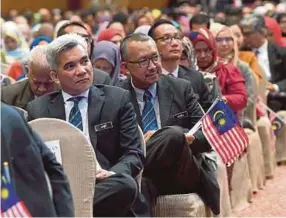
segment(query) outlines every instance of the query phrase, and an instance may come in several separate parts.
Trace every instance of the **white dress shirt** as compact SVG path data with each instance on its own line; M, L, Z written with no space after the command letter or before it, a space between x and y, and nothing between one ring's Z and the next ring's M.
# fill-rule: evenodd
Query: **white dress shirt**
M151 101L153 105L155 112L158 128L159 130L161 127L160 112L159 108L159 104L157 92L157 83L153 83L148 89L149 92L151 93L152 97ZM145 90L143 89L136 88L133 84L132 79L131 81L132 87L134 88L136 95L137 102L139 106L140 114L142 115L145 104L144 100L144 96Z
M162 68L162 73L166 75L170 75L171 74L176 78L178 78L179 66L179 64L173 72L170 72L166 70L167 69Z
M63 91L62 92L63 97L65 105L65 107L66 121L69 122L69 117L72 107L73 109L74 103L73 101L68 101L69 98L80 96L84 97L78 104L82 119L83 128L83 132L86 137L90 140L89 134L88 123L88 102L89 88L88 90L81 94L76 96L73 96Z
M271 78L271 74L269 62L268 55L268 42L266 39L265 41L261 47L253 51L258 54L257 55L258 62L260 66L264 71L268 80L272 79Z

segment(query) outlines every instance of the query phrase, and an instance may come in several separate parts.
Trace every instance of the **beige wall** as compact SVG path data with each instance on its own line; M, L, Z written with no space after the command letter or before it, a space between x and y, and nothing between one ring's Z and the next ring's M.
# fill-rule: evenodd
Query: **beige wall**
M37 11L39 9L43 7L50 9L59 8L64 10L67 9L67 0L0 0L1 2L1 13L6 12L7 12L11 9L15 9L20 10L27 9L27 8L33 11ZM124 6L128 6L132 8L141 8L147 6L151 8L159 8L163 7L167 4L168 0L113 0L111 1L115 3ZM90 2L90 0L77 0L82 2L81 3L82 8L88 8L88 6ZM101 2L105 2L105 0L100 0Z
M66 1L67 0L1 0L1 13L6 12L7 12L11 9L15 9L20 10L27 9L27 8L33 11L37 11L39 9L43 7L50 9L58 8L62 9L66 9L67 6Z

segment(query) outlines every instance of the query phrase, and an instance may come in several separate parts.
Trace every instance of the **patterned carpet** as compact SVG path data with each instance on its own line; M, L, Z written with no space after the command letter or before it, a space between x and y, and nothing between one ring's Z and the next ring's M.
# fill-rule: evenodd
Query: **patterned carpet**
M266 185L264 189L259 191L253 198L253 203L251 203L249 207L232 215L236 217L268 217L272 216L276 217L280 216L286 217L286 165L276 167L275 172L275 177L271 180L267 180Z

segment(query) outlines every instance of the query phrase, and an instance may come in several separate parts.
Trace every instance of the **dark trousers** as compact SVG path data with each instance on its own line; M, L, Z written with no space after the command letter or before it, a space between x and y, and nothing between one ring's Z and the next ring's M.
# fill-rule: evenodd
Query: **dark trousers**
M184 134L182 128L173 126L171 127L165 127L157 131L146 143L146 161L143 176L150 180L155 187L159 195L187 193L194 192L198 184L199 178L199 169L194 160L191 149L189 147L186 143Z
M120 217L129 216L131 208L133 207L133 204L138 193L137 183L131 176L124 174L115 174L108 178L101 180L97 181L95 187L94 201L93 210L93 216L100 217Z

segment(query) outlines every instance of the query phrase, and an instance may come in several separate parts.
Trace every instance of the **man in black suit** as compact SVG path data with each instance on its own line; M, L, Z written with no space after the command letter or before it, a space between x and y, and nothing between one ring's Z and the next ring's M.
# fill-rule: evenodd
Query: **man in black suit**
M33 217L70 217L74 216L73 200L68 180L63 170L63 167L56 161L56 157L37 135L33 132L24 119L15 109L5 104L1 103L1 169L3 174L3 163L8 163L10 174L12 184L17 196L22 200ZM52 200L48 187L47 181L44 173L46 172L50 181L53 198Z
M268 99L268 103L271 108L276 111L281 110L285 110L286 108L286 49L271 42L267 38L267 30L265 24L264 17L252 15L244 18L240 23L244 37L245 46L255 52L257 56L258 62L260 66L263 70L265 72L268 83L266 88L269 90Z
M199 185L200 169L193 154L207 151L209 147L201 131L197 131L194 135L185 133L195 125L199 121L203 114L197 102L197 97L194 93L190 83L188 81L163 75L160 75L162 70L161 66L159 53L154 40L150 37L143 34L134 34L127 37L121 45L121 51L123 63L131 76L120 84L121 87L130 91L131 95L131 101L134 106L138 121L143 131L146 142L146 162L143 175L152 182L158 194L172 194L196 192Z
M78 22L67 22L60 27L56 34L57 38L58 37L62 35L70 33L74 33L78 34L84 38L86 40L88 47L87 46L89 57L91 57L93 51L94 43L92 37L84 25ZM94 74L93 79L93 84L104 84L109 85L111 81L109 74L99 69L94 68L93 71Z
M107 86L102 85L92 86L93 76L91 63L89 59L85 42L83 38L76 34L66 34L54 40L49 46L47 54L47 59L52 69L51 76L54 81L60 84L62 91L43 96L29 103L27 107L28 115L28 120L44 117L50 117L65 120L80 129L90 140L93 146L99 163L103 169L95 171L97 181L95 189L94 204L94 216L125 216L129 213L138 194L137 186L135 178L143 167L143 162L144 157L141 148L140 140L135 113L129 99L129 92L117 87Z
M190 81L193 89L196 94L198 94L199 102L206 112L214 100L208 89L202 74L195 70L185 67L179 65L180 60L182 53L183 48L181 42L183 35L171 22L167 20L162 19L157 21L156 21L150 29L148 35L152 37L156 43L159 52L161 56L162 66L163 70L162 71L163 74L172 76L176 78L181 78Z
M1 88L1 101L7 104L19 107L25 109L28 103L36 98L48 93L55 91L57 88L56 84L51 80L50 75L50 67L46 59L46 51L47 45L43 45L35 47L31 50L28 61L27 66L27 72L28 72L27 76L28 78L10 85Z

